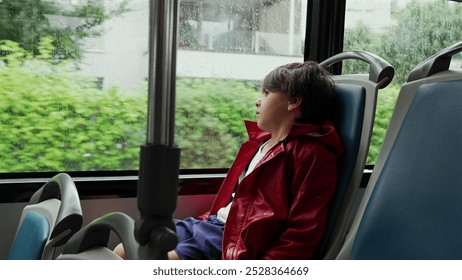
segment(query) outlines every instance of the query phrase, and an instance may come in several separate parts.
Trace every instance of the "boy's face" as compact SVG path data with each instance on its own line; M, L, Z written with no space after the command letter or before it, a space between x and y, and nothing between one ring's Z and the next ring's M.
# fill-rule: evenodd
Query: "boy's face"
M262 96L255 102L256 107L256 111L257 123L260 129L270 132L270 133L275 132L281 128L281 126L286 125L288 121L291 121L291 117L289 113L290 103L288 99L283 92L273 92L268 90L264 88L262 92Z

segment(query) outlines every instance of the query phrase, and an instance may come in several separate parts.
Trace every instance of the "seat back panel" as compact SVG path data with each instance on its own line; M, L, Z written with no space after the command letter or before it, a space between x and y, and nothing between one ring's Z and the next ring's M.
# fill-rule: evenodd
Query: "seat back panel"
M462 81L452 80L419 86L405 115L398 133L378 178L361 220L351 252L351 259L462 259L462 240L459 235L462 230L462 220L459 216L462 211L462 169L459 164L462 157ZM407 91L404 86L402 92Z

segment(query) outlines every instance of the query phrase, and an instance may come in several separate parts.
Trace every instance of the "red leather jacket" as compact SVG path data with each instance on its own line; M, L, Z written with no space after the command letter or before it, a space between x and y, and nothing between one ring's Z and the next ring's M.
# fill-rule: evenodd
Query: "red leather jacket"
M337 157L344 153L340 138L333 124L328 121L321 126L294 124L288 136L269 151L251 173L245 177L237 187L238 179L247 166L262 143L270 138L270 134L259 129L255 122L246 121L246 126L249 138L241 147L222 185L209 213L214 215L221 207L225 207L235 190L235 194L225 226L222 247L222 259L309 259L313 254L324 232L329 202L335 190L337 173Z

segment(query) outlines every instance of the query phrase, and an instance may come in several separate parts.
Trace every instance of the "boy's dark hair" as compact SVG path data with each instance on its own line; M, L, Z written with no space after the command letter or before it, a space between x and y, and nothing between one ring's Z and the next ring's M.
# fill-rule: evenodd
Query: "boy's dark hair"
M295 122L304 123L321 124L330 117L335 93L335 86L330 74L327 70L314 61L307 61L303 63L292 63L280 66L273 70L266 76L263 82L263 88L272 91L278 91L284 93L288 98L290 102L295 102L297 98L302 98L301 109L301 116Z

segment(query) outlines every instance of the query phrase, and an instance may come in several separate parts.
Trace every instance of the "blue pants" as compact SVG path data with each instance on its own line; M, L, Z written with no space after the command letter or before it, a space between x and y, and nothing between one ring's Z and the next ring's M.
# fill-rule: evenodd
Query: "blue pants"
M179 257L184 260L198 260L209 259L214 260L221 259L222 247L222 240L224 228L224 224L222 222L218 221L216 215L211 215L207 221L199 220L192 218L187 218L183 220L174 220L176 227L176 232L179 242L175 250Z

